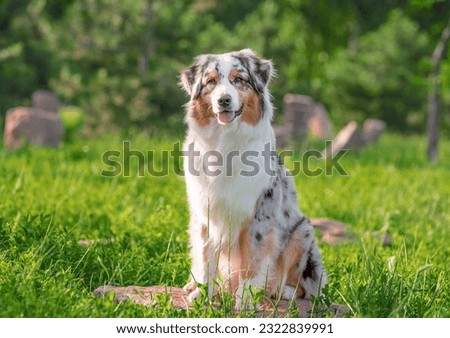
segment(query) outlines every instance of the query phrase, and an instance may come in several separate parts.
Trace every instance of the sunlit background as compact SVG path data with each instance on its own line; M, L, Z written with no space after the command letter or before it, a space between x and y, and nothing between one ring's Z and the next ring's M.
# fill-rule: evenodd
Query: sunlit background
M449 19L450 5L449 1L431 0L359 1L355 0L253 0L247 1L213 0L2 0L0 6L0 111L3 120L8 109L20 105L30 106L32 92L38 89L50 89L67 105L79 107L86 116L85 127L91 132L107 130L112 127L144 129L156 124L160 127L178 125L183 115L182 104L187 100L178 85L178 73L190 63L195 55L203 53L218 53L249 47L261 55L274 61L279 74L271 86L279 116L281 112L282 98L286 93L305 94L324 104L336 129L353 119L360 122L369 117L383 119L392 131L422 133L426 131L427 108L433 52ZM450 129L450 53L445 53L440 68L441 129L447 136Z
M294 179L301 209L310 219L330 224L328 232L317 228L316 236L330 278L313 316L335 316L331 303L345 306L349 317L450 317L450 231L450 51L450 0L247 0L0 0L0 241L0 317L235 317L231 296L219 305L203 302L188 310L170 306L171 295L157 297L157 306L144 307L129 301L116 304L113 294L99 299L92 292L103 285L126 286L183 286L189 279L188 229L189 211L183 178L172 170L183 161L165 155L182 142L185 131L183 104L189 99L178 85L180 72L200 53L219 53L250 47L263 58L272 59L279 75L269 84L276 109L277 144L281 146L287 119L302 115L286 109L286 98L310 101L329 117L329 134L317 137L303 120L295 123L306 135L306 141L285 140L285 150L296 150L284 163L291 169L306 163L323 174L310 176L303 168ZM339 162L344 171L323 171L334 161L317 159L301 161L300 154L308 148L317 154L343 127L353 141L358 127L364 137ZM364 126L367 121L380 135L369 140ZM153 175L150 169L169 173L165 175ZM289 315L296 315L297 308L289 306ZM254 317L253 311L240 315Z

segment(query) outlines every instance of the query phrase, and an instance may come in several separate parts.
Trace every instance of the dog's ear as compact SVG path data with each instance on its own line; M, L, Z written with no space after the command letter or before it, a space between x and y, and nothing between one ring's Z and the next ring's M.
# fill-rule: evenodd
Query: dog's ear
M272 78L275 74L274 68L271 60L267 60L260 57L251 49L243 49L236 53L240 56L243 56L248 59L251 63L251 74L254 74L255 78L255 84L258 91L262 91L269 83Z
M181 72L181 84L183 88L188 94L192 96L192 92L195 82L197 74L198 68L197 64L194 63L193 65L185 69Z
M267 86L270 82L274 74L274 68L272 62L272 61L259 58L258 57L258 61L256 61L258 75L259 73L265 86Z
M202 69L205 61L205 55L200 55L195 58L192 65L181 72L181 84L184 89L192 98L196 97L200 94L201 86Z

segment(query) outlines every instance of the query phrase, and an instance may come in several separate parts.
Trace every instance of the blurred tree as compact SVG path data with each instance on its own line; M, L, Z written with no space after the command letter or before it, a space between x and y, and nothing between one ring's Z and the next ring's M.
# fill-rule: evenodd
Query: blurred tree
M347 38L352 26L352 20L348 8L337 3L322 0L318 1L300 0L282 0L278 1L265 1L255 10L246 16L244 20L236 24L233 30L233 36L237 37L235 45L239 48L246 47L251 47L264 57L273 59L278 72L271 90L275 98L275 104L281 107L282 97L289 92L316 95L323 77L323 70L330 54L339 46L346 43Z
M31 94L37 87L45 85L50 75L49 68L49 56L45 49L46 47L41 39L41 35L36 20L42 12L44 7L40 3L24 1L4 0L0 4L0 112L4 112L13 105L21 104L25 104L31 100Z
M375 31L367 33L360 38L355 49L342 49L326 64L326 76L328 83L324 85L323 100L331 109L332 116L342 124L351 119L362 120L368 117L379 118L387 122L389 127L398 130L405 131L413 129L422 131L424 124L423 113L426 100L426 70L420 66L429 49L429 40L426 34L419 31L417 24L407 17L399 10L395 10L391 14L387 22Z
M147 102L149 98L148 90L144 85L145 77L139 73L139 59L149 48L148 31L153 21L147 21L146 13L148 9L145 1L81 0L73 3L68 9L65 17L54 25L54 31L48 32L47 39L52 42L51 47L52 53L58 56L55 75L50 79L50 87L65 100L81 105L89 114L89 121L92 125L103 126L115 125L126 126L130 123L144 119L150 114ZM142 36L147 40L142 43Z
M223 24L225 28L229 30L233 29L235 25L245 19L245 17L262 4L265 0L248 0L244 1L228 0L193 0L192 9L194 12L199 14L204 13L211 13L214 21Z
M177 83L180 70L189 63L194 55L217 45L217 39L205 39L205 31L222 31L224 26L213 21L211 14L203 13L197 14L191 7L193 1L136 0L132 1L100 0L81 0L73 3L67 11L65 18L57 23L53 32L49 32L48 39L55 42L51 45L52 53L59 56L57 72L50 80L51 88L66 100L80 105L90 113L89 123L97 127L115 125L123 127L142 126L143 122L181 112L184 99Z
M440 77L441 65L450 37L450 16L448 23L442 33L441 38L433 52L432 59L433 66L430 75L431 88L428 100L428 135L429 139L427 155L430 161L435 162L437 161L437 152L439 133L439 126L440 104L441 99L440 88Z
M167 116L172 115L181 123L182 105L186 99L178 86L178 76L181 69L189 64L194 56L201 53L218 53L250 47L263 56L274 60L278 73L271 88L279 107L282 96L288 92L307 94L326 103L334 120L341 124L354 117L379 116L400 130L423 129L425 93L431 46L436 44L447 21L450 2L441 0L392 0L384 2L353 0L251 0L242 2L225 0L2 0L0 6L0 113L14 105L29 103L31 94L35 89L51 87L65 102L81 106L87 113L88 122L93 126L145 127L159 119L167 123ZM444 106L450 106L450 78L444 70L450 69L450 59L447 52L442 58L441 89ZM444 125L450 126L450 117L443 116Z

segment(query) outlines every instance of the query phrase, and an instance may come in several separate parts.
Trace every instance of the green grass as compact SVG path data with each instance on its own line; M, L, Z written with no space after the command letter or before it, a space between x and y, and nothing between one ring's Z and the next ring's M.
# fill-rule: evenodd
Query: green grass
M231 307L227 299L218 311L198 303L190 312L171 308L165 297L160 297L158 306L148 308L128 302L116 304L111 296L101 299L94 296L91 291L102 284L125 285L166 285L183 286L189 275L187 223L188 211L183 177L172 174L166 177L138 176L135 159L131 163L133 169L130 177L101 177L100 172L109 167L101 163L102 154L108 149L122 150L122 138L116 134L89 141L77 140L58 149L42 149L26 148L18 152L0 151L0 317L189 317L229 315ZM329 283L325 291L324 301L348 304L351 317L448 317L450 313L449 275L450 171L450 142L442 139L439 165L428 165L425 156L425 137L385 135L379 143L363 150L359 155L347 154L341 163L350 176L327 176L307 177L300 175L295 177L303 211L311 217L329 217L350 224L354 240L334 247L321 242L320 246L329 275ZM141 135L131 138L133 149L171 149L177 137L163 136L148 138ZM382 236L387 233L392 237L392 246L382 246ZM84 238L94 243L86 247L77 243ZM313 165L323 167L323 162L313 161ZM154 158L160 164L160 157L156 151Z

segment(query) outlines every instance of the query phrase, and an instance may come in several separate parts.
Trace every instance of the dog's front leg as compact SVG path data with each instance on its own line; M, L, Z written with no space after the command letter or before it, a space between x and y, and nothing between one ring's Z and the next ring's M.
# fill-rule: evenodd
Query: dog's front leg
M192 264L191 271L191 280L184 288L185 291L189 293L188 299L191 303L195 299L201 297L201 292L197 284L206 284L208 288L208 298L211 299L215 293L215 282L217 278L218 253L208 235L206 226L200 226L198 227L194 224L190 224L191 253Z

